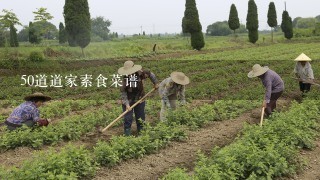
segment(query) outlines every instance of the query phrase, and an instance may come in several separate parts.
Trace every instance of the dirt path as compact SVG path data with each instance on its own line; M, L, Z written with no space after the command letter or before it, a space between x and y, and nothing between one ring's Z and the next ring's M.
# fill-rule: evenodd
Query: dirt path
M242 128L245 122L254 123L255 119L251 117L252 112L257 110L255 110L248 112L233 120L218 122L212 122L197 131L188 132L188 139L184 142L173 142L166 148L159 151L159 153L149 155L141 159L132 159L122 163L120 165L110 169L106 168L101 168L94 179L156 179L160 177L170 169L178 166L186 168L190 170L193 168L196 157L196 151L201 150L207 153L211 151L214 146L224 146L231 143Z
M307 160L307 165L303 170L302 172L298 173L298 175L290 179L299 180L320 180L320 140L319 138L316 142L316 148L311 151L305 151L307 150L301 151L301 156L305 159Z
M111 168L106 168L104 167L99 170L95 178L100 180L105 179L157 179L161 177L171 169L178 167L187 168L188 171L193 171L194 163L196 160L196 153L200 150L208 154L210 153L213 147L218 146L222 147L232 143L239 133L243 128L244 123L256 124L259 123L260 117L260 107L243 114L236 119L219 122L212 122L197 131L192 131L188 133L188 139L184 142L173 142L167 147L161 150L156 154L149 155L140 159L131 159L122 163L118 166ZM279 101L279 109L286 110L291 101L290 99L289 99Z

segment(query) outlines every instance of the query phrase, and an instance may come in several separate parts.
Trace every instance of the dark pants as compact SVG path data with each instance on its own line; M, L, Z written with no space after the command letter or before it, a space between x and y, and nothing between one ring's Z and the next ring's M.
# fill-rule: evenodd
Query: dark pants
M299 82L300 90L301 91L304 93L309 92L311 88L311 84L307 83Z
M7 121L4 123L7 125L7 129L11 131L16 129L17 128L22 127L22 125L13 124ZM31 120L29 120L22 123L23 124L29 127L32 127L37 123Z
M145 101L136 106L124 116L124 129L130 129L133 121L133 113L135 114L135 118L137 126L137 130L139 131L142 130L144 121L145 121ZM122 105L123 112L126 111L126 106L124 105ZM131 104L130 102L130 106L131 106L136 102L132 102Z
M267 106L265 110L265 113L266 117L265 115L266 118L270 116L276 107L276 103L277 101L280 97L283 92L283 91L276 93L272 93L271 96L270 101L271 102L267 103Z

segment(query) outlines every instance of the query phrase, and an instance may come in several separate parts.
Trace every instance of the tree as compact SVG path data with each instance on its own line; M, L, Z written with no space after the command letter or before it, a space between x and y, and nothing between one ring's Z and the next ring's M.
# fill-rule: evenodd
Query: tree
M0 29L2 29L0 33L1 33L0 42L1 40L0 44L1 46L5 46L7 43L7 37L6 33L9 28L10 30L10 40L11 38L11 33L13 37L15 32L15 36L16 36L16 29L14 27L14 25L21 25L21 24L15 13L13 13L11 9L10 11L5 9L1 11L5 14L4 15L0 15L0 21L1 27ZM13 33L14 29L15 31ZM14 38L13 41L15 41ZM14 42L13 45L15 44ZM11 43L10 44L11 46Z
M18 47L19 45L16 31L18 30L13 26L15 25L11 24L10 27L10 46L13 47Z
M57 27L53 24L49 22L45 21L38 21L33 23L33 27L35 28L35 32L37 36L47 39L56 39L58 36L58 31Z
M68 34L68 41L70 46L80 46L82 50L82 54L84 55L84 53L83 49L90 43L91 25L89 8L88 1L86 0L65 0L64 12L65 24L65 28Z
M34 21L47 21L53 19L53 15L52 17L51 14L47 12L47 8L39 7L41 8L37 8L37 11L35 11L32 13L36 15L35 16Z
M299 20L303 18L301 17L296 17L295 19L294 17L293 24L293 28L296 28Z
M23 28L19 31L18 36L18 41L21 42L28 42L29 38L29 27L27 26L23 26Z
M37 11L34 11L33 14L35 14L34 20L37 22L43 23L44 24L50 20L53 19L53 15L52 17L51 14L47 12L47 8L46 8L40 7L42 8L37 8ZM49 30L50 26L45 26L42 28L43 32L41 32L41 35L45 35L43 36L47 39L49 39L49 34L50 34Z
M67 34L64 26L62 22L60 22L59 27L59 43L61 44L65 44L63 43L67 42Z
M293 36L293 31L292 20L287 11L283 11L282 17L282 21L281 26L282 32L284 32L284 35L286 39L291 39Z
M238 13L235 5L233 4L232 3L230 10L229 18L228 23L230 29L234 31L234 36L235 34L236 29L239 29L240 28L240 24L238 16Z
M199 16L195 0L186 0L184 16L182 20L182 29L183 33L190 33L191 35L191 44L193 48L199 50L204 47L204 38L202 32L202 26L199 20Z
M310 28L314 29L316 24L316 20L317 22L316 18L302 18L298 19L298 20L296 24L297 25L292 27L306 29Z
M258 18L257 7L254 0L249 0L248 5L248 11L246 21L247 19L246 28L248 29L249 33L249 41L254 44L258 39L259 36L258 31L259 25Z
M108 20L101 16L97 16L99 17L93 18L91 20L91 32L96 35L101 37L103 40L107 40L108 39L108 35L110 31L109 28L110 27L112 22Z
M228 22L226 21L220 22L220 21L212 24L207 27L206 34L212 36L226 36L232 34L233 32L230 28ZM238 33L246 33L247 31L245 25L241 24L240 25L240 29L239 27Z
M191 44L193 48L197 50L201 50L204 46L205 44L203 34L200 30L200 32L195 32L191 34Z
M202 27L199 20L198 10L197 9L195 0L186 0L184 16L182 20L182 27L183 33L191 33L191 34L195 32L200 32L202 29Z
M29 42L32 44L39 44L41 42L41 38L37 36L39 35L36 34L36 28L34 27L32 22L29 22Z
M13 10L10 10L10 11L5 9L1 11L5 14L4 15L0 15L0 21L2 25L3 23L3 27L8 28L10 28L11 25L22 25L19 21L19 20L16 15L16 14L11 11Z
M270 2L268 12L268 21L267 21L270 28L271 26L271 31L272 43L273 41L273 30L276 26L277 27L278 24L277 19L277 15L275 6L274 2Z
M316 21L319 22L320 22L320 15L319 15L315 17Z

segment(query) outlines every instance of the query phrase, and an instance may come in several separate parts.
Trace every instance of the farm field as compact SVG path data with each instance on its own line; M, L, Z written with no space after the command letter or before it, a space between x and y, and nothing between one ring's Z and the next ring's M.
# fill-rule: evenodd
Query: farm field
M278 43L273 44L260 42L256 45L251 45L239 37L239 41L231 41L229 37L220 38L208 37L206 48L201 51L187 50L185 46L187 40L183 38L158 40L152 39L134 39L89 46L86 59L74 58L78 55L76 49L57 46L49 46L53 51L61 54L56 57L50 57L36 68L30 69L31 64L25 63L23 59L34 47L23 46L18 49L9 49L10 53L18 54L19 69L13 69L9 60L2 60L2 64L8 65L0 68L1 83L0 102L0 122L4 122L15 106L23 102L21 98L38 90L54 98L40 109L42 117L53 119L53 123L46 128L24 129L10 133L2 127L0 131L0 179L85 179L229 179L257 179L294 178L309 172L303 165L303 157L309 154L312 162L317 156L312 152L319 152L319 133L320 101L319 88L313 87L307 97L302 99L297 81L293 78L294 59L303 52L313 59L312 64L316 81L320 78L320 42L316 39L304 39L288 42L278 37ZM168 122L159 122L159 115L161 104L159 95L156 91L148 98L146 107L148 128L139 136L126 137L122 137L123 129L121 121L105 133L99 133L99 129L107 125L121 113L119 88L112 86L114 75L126 60L132 60L155 73L160 81L169 76L172 71L182 71L189 77L191 82L186 88L187 105L178 109L168 117ZM260 119L260 106L263 100L264 90L259 80L246 78L253 65L258 63L274 70L285 80L285 90L279 102L278 112L261 127L256 126ZM36 76L46 75L49 85L51 76L59 74L63 77L74 75L78 77L77 87L36 87L30 86ZM81 87L80 76L93 75L92 87ZM100 75L108 77L107 87L97 87L95 79ZM160 47L156 53L150 52L155 42ZM146 92L152 88L151 82L146 80ZM314 173L304 178L319 178L319 173ZM29 79L25 84L22 75ZM41 52L47 47L38 47ZM61 52L71 53L69 57ZM311 163L314 168L320 164Z

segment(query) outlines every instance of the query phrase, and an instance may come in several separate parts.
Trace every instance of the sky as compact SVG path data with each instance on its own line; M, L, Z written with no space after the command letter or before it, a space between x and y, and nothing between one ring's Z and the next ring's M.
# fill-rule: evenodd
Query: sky
M185 0L88 0L91 17L103 16L113 22L110 28L111 32L118 32L118 34L137 34L144 31L148 34L169 33L181 33L181 23L185 8ZM50 14L55 17L49 21L58 27L59 22L64 22L63 13L64 0L0 0L0 10L6 9L11 10L16 14L22 24L26 25L35 18L32 12L41 7L45 7ZM212 24L217 21L221 21L228 20L231 3L236 5L241 23L245 24L248 5L248 0L196 0L198 10L203 33L205 32L208 25ZM292 18L299 17L314 17L320 14L319 8L320 4L320 0L287 0L287 10ZM267 22L267 12L270 1L266 0L255 0L258 8L259 26L259 30L269 29ZM276 7L279 25L281 23L282 13L285 7L284 0L274 0ZM19 30L23 27L16 27Z

